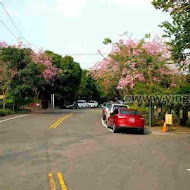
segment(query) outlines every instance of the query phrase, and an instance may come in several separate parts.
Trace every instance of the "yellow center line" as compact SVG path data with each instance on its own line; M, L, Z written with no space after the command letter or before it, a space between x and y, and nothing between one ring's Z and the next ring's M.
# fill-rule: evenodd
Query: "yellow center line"
M68 114L70 115L66 115L58 120L52 125L51 124L50 129L54 129L59 125L65 120L73 115L74 114Z
M52 128L59 122L63 119L63 117L61 118L54 123L54 124L49 127ZM64 115L64 117L65 117L65 116Z
M54 128L54 126L56 126L67 116L65 116L55 122L51 127L50 125L50 128Z
M63 178L62 173L57 173L57 176L59 180L60 185L62 190L67 190L67 188Z
M57 124L52 127L54 129L59 125L65 120L69 117L72 117L69 115L64 117L57 123L55 123Z
M50 128L52 128L56 125L67 116L69 115L64 115L63 117L58 120L52 125L51 126Z
M53 128L54 129L59 125L65 120L73 115L74 114L70 114L66 116L60 121L58 121L60 122L56 124Z
M53 174L51 173L49 173L48 176L51 190L56 190L56 187L55 182L53 176Z

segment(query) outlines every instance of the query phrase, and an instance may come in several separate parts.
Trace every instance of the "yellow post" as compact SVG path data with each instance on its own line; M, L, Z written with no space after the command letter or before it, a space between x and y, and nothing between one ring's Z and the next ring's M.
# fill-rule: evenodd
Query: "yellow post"
M164 125L162 129L162 132L166 132L170 131L168 130L168 126L166 125L172 125L173 123L173 115L171 114L165 114L165 121Z
M171 125L173 124L173 119L172 114L165 114L165 123Z

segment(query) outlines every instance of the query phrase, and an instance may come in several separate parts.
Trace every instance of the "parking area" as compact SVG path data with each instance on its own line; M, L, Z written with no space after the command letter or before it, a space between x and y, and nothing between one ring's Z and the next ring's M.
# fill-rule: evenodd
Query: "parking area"
M146 130L144 135L133 132L123 132L115 134L110 131L103 125L101 117L102 109L81 109L79 110L51 110L38 114L34 113L25 117L22 117L0 123L0 189L6 189L15 190L22 189L29 190L34 189L49 190L62 190L60 189L77 190L87 189L96 190L113 190L117 189L121 190L130 189L134 190L141 189L151 190L154 189L188 190L190 185L189 178L190 174L189 170L190 148L190 134L172 135L155 135L153 131Z

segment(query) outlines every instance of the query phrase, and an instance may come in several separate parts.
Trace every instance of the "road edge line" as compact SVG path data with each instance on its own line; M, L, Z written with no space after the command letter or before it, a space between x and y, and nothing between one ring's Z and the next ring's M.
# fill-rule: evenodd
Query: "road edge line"
M0 123L4 122L15 119L23 117L33 115L31 114L23 114L25 115L21 115L14 117L2 120L0 120Z
M106 126L103 120L103 117L101 120L103 126L107 129L112 132L112 130Z

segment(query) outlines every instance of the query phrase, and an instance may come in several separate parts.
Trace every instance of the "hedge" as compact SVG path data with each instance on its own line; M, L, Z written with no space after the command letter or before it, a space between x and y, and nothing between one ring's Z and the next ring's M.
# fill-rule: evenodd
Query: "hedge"
M0 109L0 116L4 116L8 115L13 114L13 111L8 109Z

